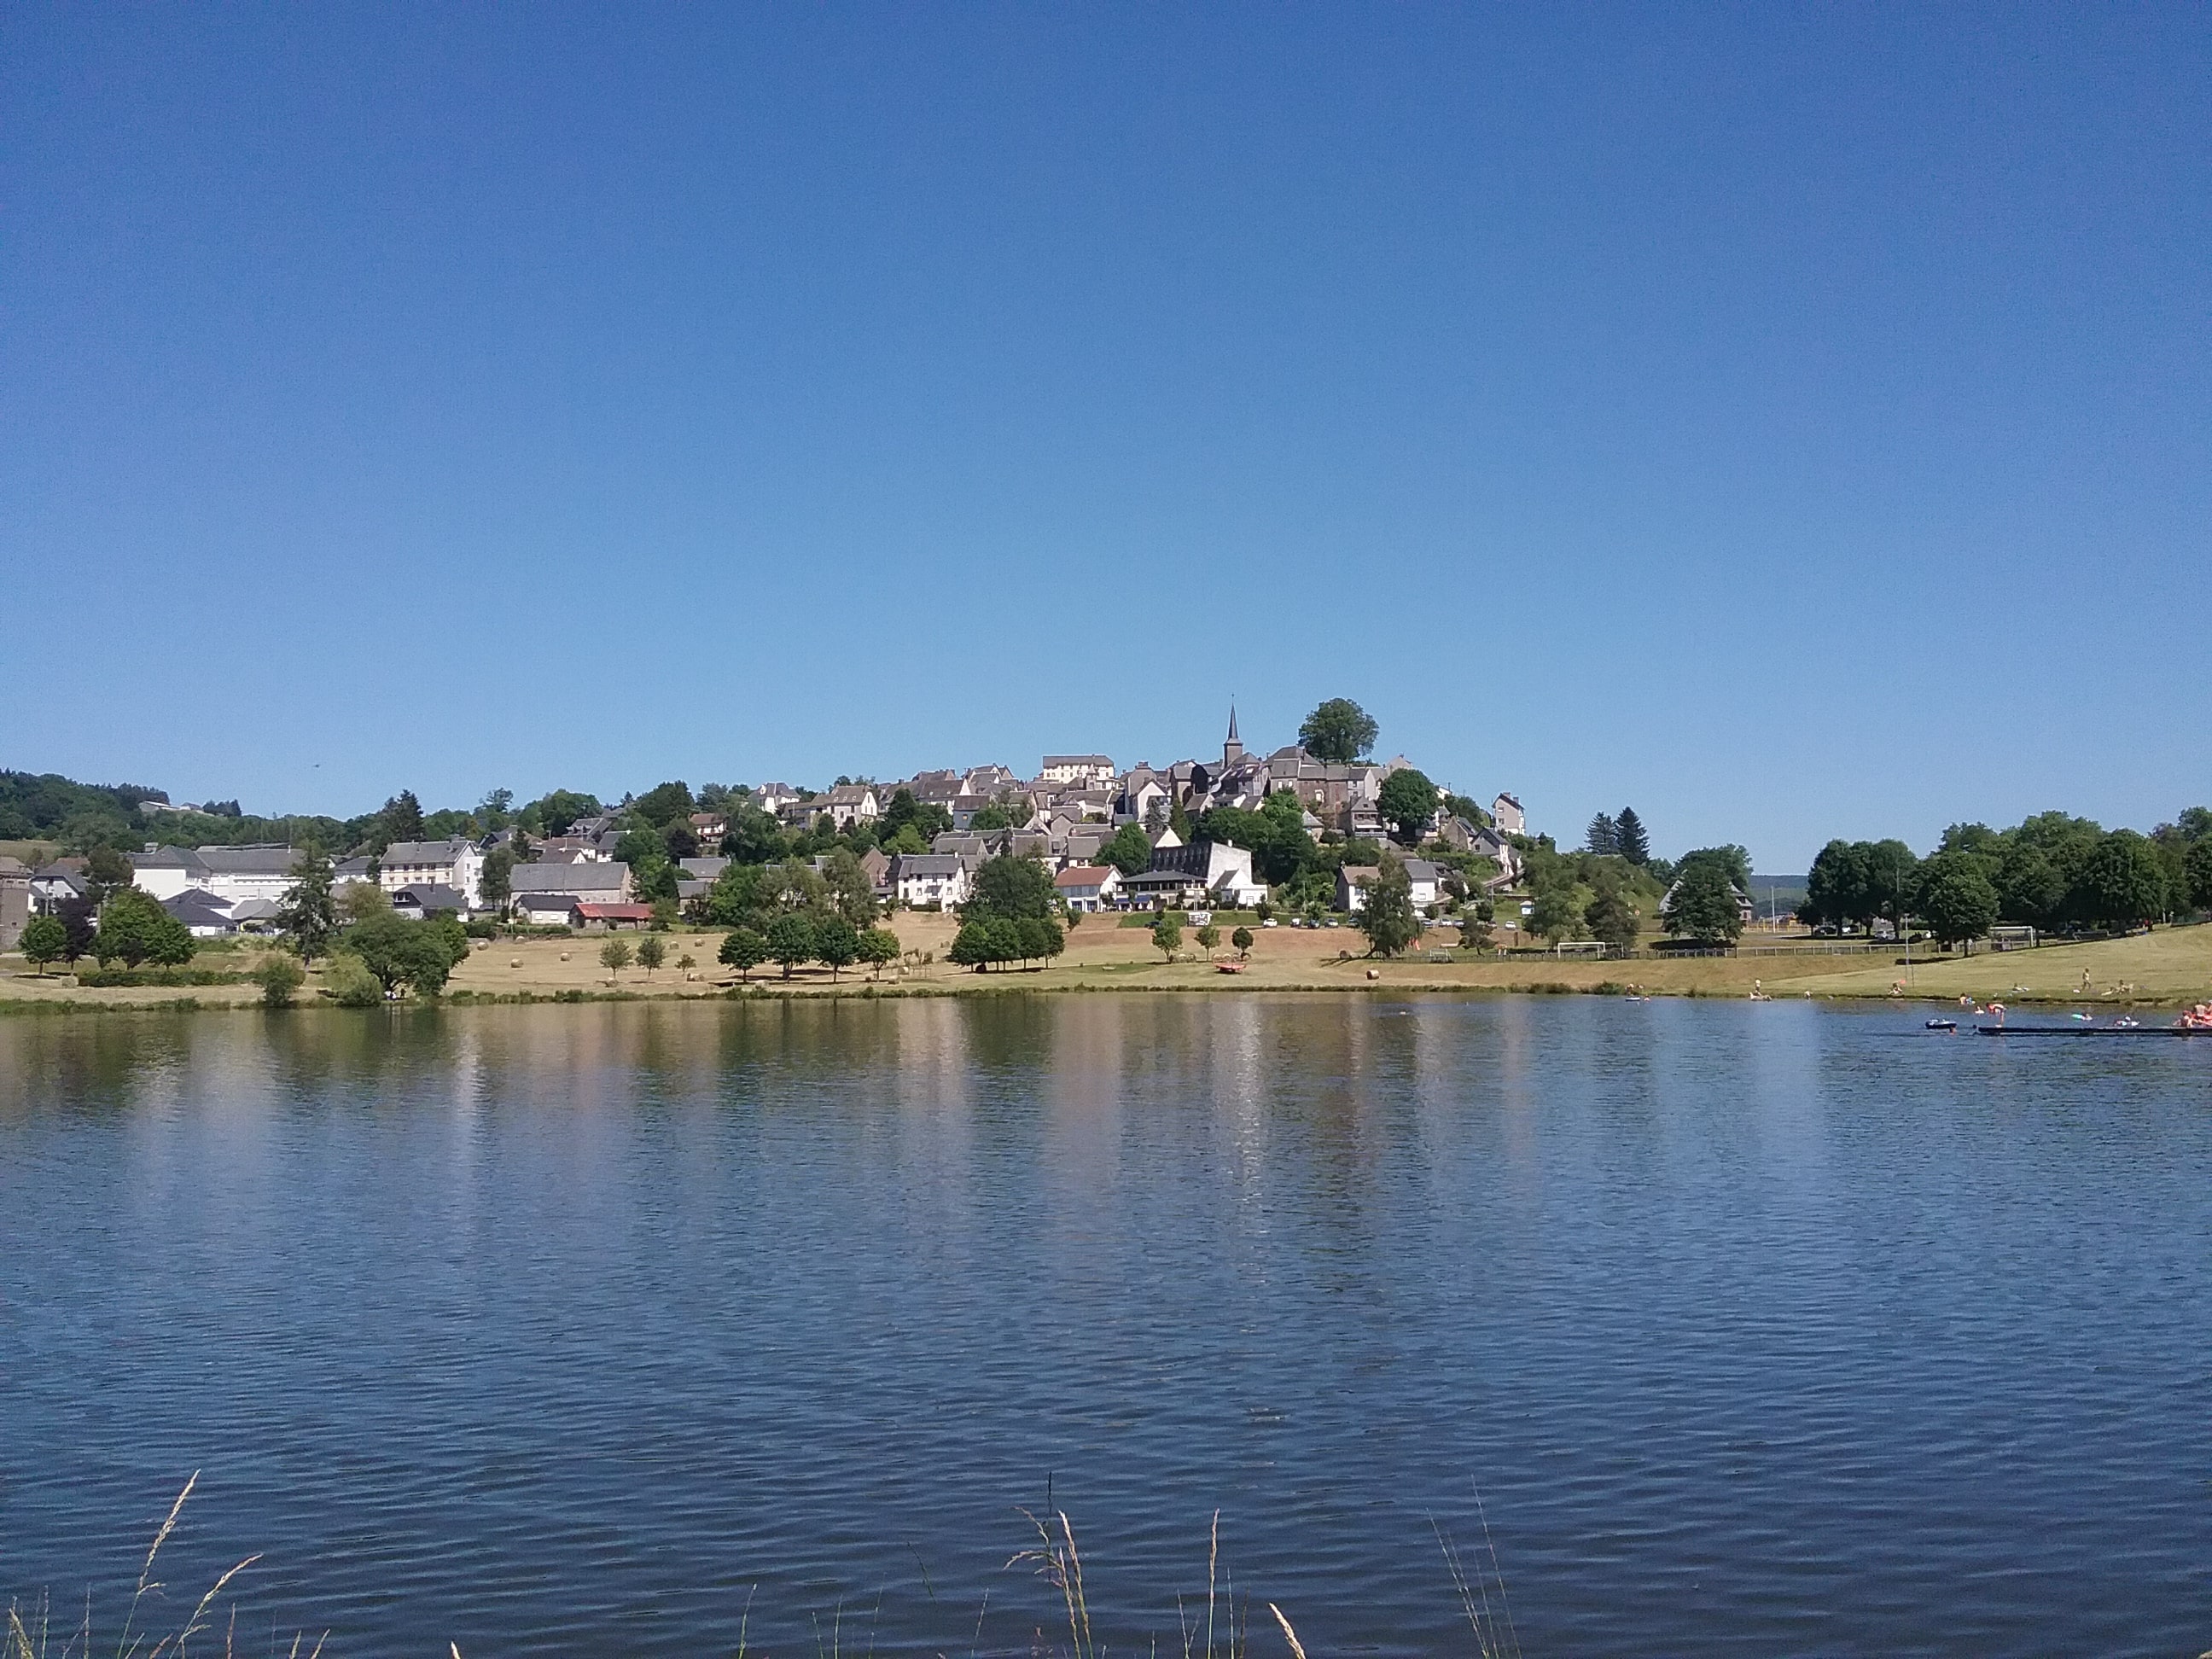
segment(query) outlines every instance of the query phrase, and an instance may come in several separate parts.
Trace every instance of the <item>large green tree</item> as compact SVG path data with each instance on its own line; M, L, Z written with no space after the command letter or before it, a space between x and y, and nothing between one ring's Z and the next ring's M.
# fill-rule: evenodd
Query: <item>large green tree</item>
M1998 919L2000 898L1986 872L1984 860L1974 853L1955 848L1933 854L1921 866L1912 910L1940 942L1948 945L1966 942L1986 934Z
M2185 860L2185 871L2188 890L2188 902L2200 909L2212 909L2212 835L2198 838L2191 846Z
M301 849L289 872L291 881L280 902L276 922L290 938L303 962L310 962L325 954L338 927L337 907L333 890L334 871L331 859L313 843Z
M795 910L777 915L769 923L764 934L768 958L780 963L782 978L788 980L795 965L812 959L815 954L815 925L809 916Z
M149 895L135 888L125 888L110 898L102 912L100 927L89 951L103 964L118 959L131 969L147 963L169 966L182 965L194 956L198 944L184 924L173 918Z
M1426 830L1437 811L1438 789L1425 775L1413 768L1401 768L1385 779L1379 792L1378 811L1384 821L1395 828L1402 840L1414 842Z
M1679 878L1662 906L1662 921L1672 934L1709 945L1731 944L1741 935L1742 922L1736 892L1723 866L1713 861L1689 866Z
M2166 872L2148 841L2134 830L2120 830L2106 835L2084 862L2069 893L2069 904L2080 920L2098 927L2127 928L2158 920L2169 908Z
M1634 948L1641 928L1641 916L1616 881L1603 881L1595 889L1595 896L1585 909L1583 921L1590 936L1613 948L1624 951Z
M504 915L512 896L512 873L517 856L510 845L494 847L486 855L480 872L478 897L482 906L499 915Z
M1099 863L1112 865L1125 876L1139 875L1150 868L1153 847L1142 829L1133 823L1122 825L1100 848L1097 857Z
M738 969L742 980L748 981L750 969L768 958L768 945L762 934L751 927L740 926L732 929L725 938L719 951L719 959L722 963Z
M58 916L41 915L32 918L26 923L19 938L18 949L43 976L47 965L61 957L68 944L67 930Z
M1351 763L1370 752L1380 733L1377 723L1356 702L1342 697L1323 702L1312 711L1299 727L1299 744L1315 757L1328 762Z
M1376 878L1365 884L1364 902L1353 917L1356 924L1367 938L1371 953L1395 957L1419 938L1422 924L1413 901L1410 876L1402 860L1386 853L1380 862Z
M423 815L420 802L412 791L403 789L386 802L378 816L382 843L421 841L424 831Z
M442 990L453 968L467 955L468 941L457 925L450 928L441 921L412 921L388 912L371 916L344 931L338 942L337 950L358 958L389 994L403 984L420 996L434 996Z
M661 783L633 801L630 810L656 830L686 820L696 809L694 799L687 785L682 780Z
M1650 855L1648 835L1639 817L1632 807L1624 806L1613 820L1614 852L1629 863L1640 867L1649 863Z
M833 982L836 981L842 969L859 959L860 953L860 934L855 927L841 915L833 915L818 923L814 929L814 953L816 957L831 969Z
M822 873L825 887L824 898L830 909L856 931L872 926L878 916L878 907L872 882L852 850L842 846L827 854Z

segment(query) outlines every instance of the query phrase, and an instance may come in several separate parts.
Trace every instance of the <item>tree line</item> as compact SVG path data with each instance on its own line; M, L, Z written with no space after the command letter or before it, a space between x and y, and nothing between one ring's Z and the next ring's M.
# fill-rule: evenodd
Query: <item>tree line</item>
M1923 860L1901 841L1829 842L1814 860L1797 917L1812 927L1871 927L1880 921L1900 930L1915 919L1945 944L1972 940L1999 925L2030 926L2045 932L2123 931L2212 908L2212 810L2193 806L2147 835L2129 829L2105 830L2093 820L2049 811L2002 830L1976 822L1950 825L1937 848Z

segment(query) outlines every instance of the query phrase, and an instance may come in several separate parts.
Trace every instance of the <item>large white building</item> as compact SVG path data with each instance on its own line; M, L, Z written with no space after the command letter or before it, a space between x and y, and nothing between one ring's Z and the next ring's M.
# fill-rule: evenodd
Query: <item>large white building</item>
M203 890L227 906L249 900L280 902L293 884L292 869L301 855L298 849L278 844L186 848L149 843L143 853L131 857L134 885L164 902L191 890Z

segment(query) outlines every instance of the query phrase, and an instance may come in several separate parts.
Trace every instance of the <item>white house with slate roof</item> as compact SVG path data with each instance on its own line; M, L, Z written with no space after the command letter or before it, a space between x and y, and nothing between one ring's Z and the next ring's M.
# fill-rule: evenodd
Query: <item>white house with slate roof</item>
M379 857L379 884L386 892L395 895L410 887L437 887L449 889L461 895L471 911L481 907L481 880L484 854L472 842L459 837L436 842L398 842L389 844Z

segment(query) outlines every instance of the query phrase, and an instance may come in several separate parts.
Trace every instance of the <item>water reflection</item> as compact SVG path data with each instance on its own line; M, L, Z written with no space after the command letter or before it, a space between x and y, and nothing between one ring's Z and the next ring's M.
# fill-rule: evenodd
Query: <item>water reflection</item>
M120 1569L181 1471L210 1471L193 1549L272 1549L265 1611L340 1632L342 1652L459 1643L514 1654L728 1646L750 1585L755 1646L803 1651L816 1613L864 1605L883 1652L1026 1651L1050 1607L1005 1560L1048 1484L1087 1531L1113 1643L1176 1637L1175 1595L1202 1583L1204 1519L1220 1505L1239 1581L1290 1601L1313 1648L1424 1654L1462 1643L1430 1522L1473 1540L1480 1483L1531 1651L2172 1649L2207 1625L2201 1339L2211 1324L2207 1060L2177 1043L2110 1060L1910 1039L1897 1018L1803 1006L1233 995L333 1011L0 1021L0 1592Z

